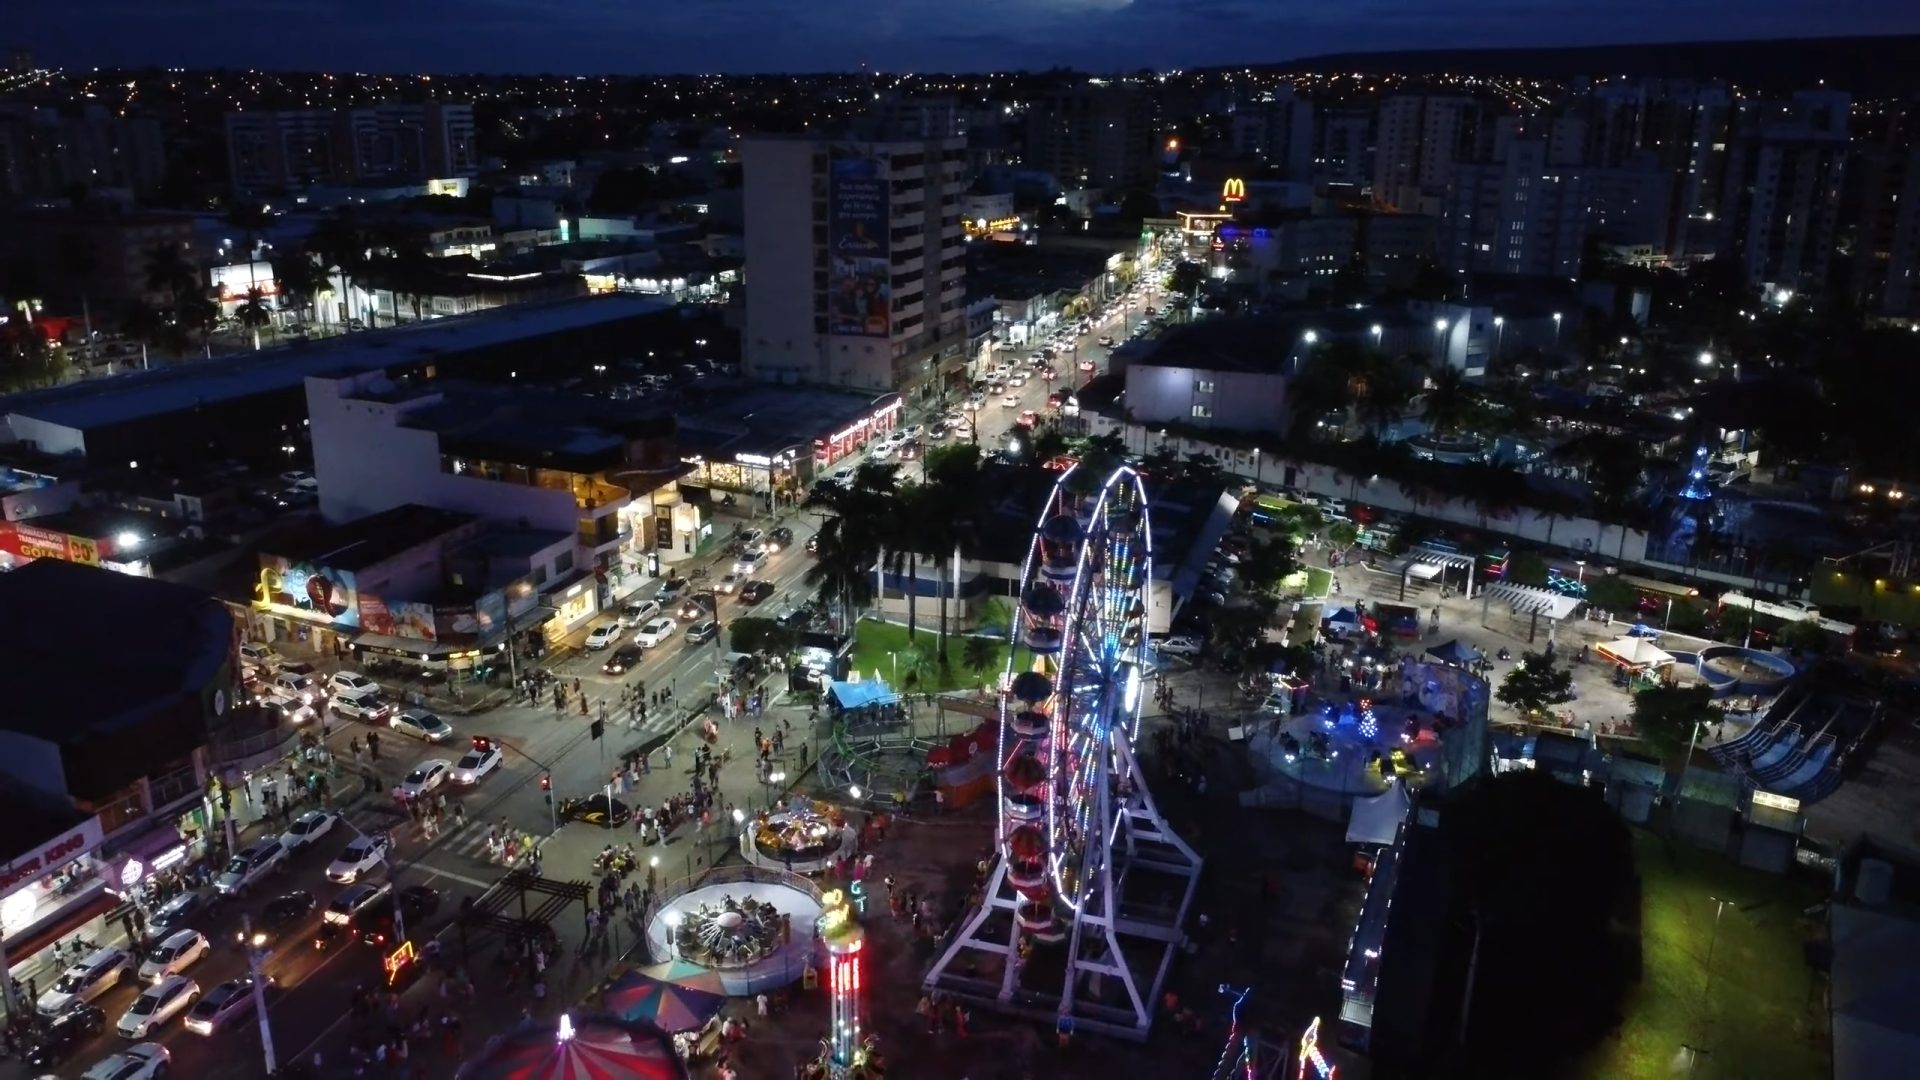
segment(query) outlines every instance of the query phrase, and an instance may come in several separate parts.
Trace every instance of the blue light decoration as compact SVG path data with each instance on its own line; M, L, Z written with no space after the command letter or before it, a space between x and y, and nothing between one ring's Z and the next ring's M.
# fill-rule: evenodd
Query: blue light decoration
M1576 577L1570 577L1555 568L1549 568L1547 578L1548 589L1561 595L1584 599L1588 591L1583 581Z
M1710 459L1709 447L1703 442L1696 449L1689 467L1687 482L1679 493L1681 498L1698 501L1703 501L1712 498L1712 492L1707 476L1707 469Z
M1361 737L1370 740L1374 739L1378 734L1379 726L1377 717L1372 709L1370 698L1364 698L1359 701L1360 716L1358 730Z
M1332 703L1326 703L1321 706L1321 726L1328 731L1334 730L1337 724Z
M1253 1080L1255 1073L1255 1047L1251 1036L1242 1031L1239 1014L1251 991L1251 987L1237 987L1223 983L1218 986L1219 993L1233 998L1230 1010L1230 1026L1222 1053L1212 1074L1215 1080L1229 1080L1237 1076L1244 1080Z

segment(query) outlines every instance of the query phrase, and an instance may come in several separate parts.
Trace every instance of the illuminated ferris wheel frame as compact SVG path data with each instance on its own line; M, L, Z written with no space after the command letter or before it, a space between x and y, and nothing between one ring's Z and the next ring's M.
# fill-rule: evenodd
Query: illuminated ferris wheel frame
M1094 1030L1144 1039L1197 880L1201 860L1160 818L1133 755L1149 662L1149 609L1152 584L1152 547L1147 495L1139 474L1127 467L1096 478L1076 467L1059 478L1047 498L1021 571L1019 608L1010 633L1010 658L1001 696L997 850L986 898L928 974L925 985L1009 1011L1033 1013L1032 1001L1043 1000ZM1122 917L1121 895L1133 870L1174 879L1179 903L1156 920ZM1025 941L1065 944L1069 955L1060 987L1029 986L1016 960ZM961 975L956 960L970 950L1001 955L1001 978L988 982ZM1110 1000L1100 1002L1092 987L1103 987Z

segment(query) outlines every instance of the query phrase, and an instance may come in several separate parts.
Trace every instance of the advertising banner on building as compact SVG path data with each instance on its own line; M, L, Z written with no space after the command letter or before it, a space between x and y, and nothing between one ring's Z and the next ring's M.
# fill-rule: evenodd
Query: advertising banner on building
M829 163L829 265L828 328L830 334L887 337L890 329L890 272L888 244L889 195L881 161L867 156L836 156Z
M15 561L23 563L41 558L49 558L95 566L101 565L99 546L92 540L38 527L22 522L0 522L0 552L16 557Z
M305 563L293 564L283 557L262 554L260 578L255 591L255 604L266 609L339 628L358 629L360 625L360 606L356 582L353 573Z

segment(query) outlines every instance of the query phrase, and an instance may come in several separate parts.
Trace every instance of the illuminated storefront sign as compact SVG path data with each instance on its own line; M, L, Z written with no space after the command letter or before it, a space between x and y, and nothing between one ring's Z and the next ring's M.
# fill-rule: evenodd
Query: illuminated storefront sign
M23 561L48 558L94 566L102 565L99 544L93 540L37 527L23 522L0 523L0 552L10 553Z
M1229 203L1243 201L1246 197L1246 185L1244 180L1237 178L1230 178L1223 184L1222 200Z
M0 893L10 894L21 886L98 847L101 842L102 832L98 817L90 819L66 833L0 868Z
M282 557L263 554L254 599L256 607L310 621L328 623L338 627L359 629L361 616L357 585L353 573L305 563L295 564Z

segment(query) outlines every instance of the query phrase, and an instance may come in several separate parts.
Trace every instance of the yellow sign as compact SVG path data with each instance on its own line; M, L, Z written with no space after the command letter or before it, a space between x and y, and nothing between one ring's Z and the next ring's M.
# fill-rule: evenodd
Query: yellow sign
M1223 186L1222 199L1226 202L1234 202L1243 201L1246 196L1246 186L1244 180L1237 178L1228 178Z

